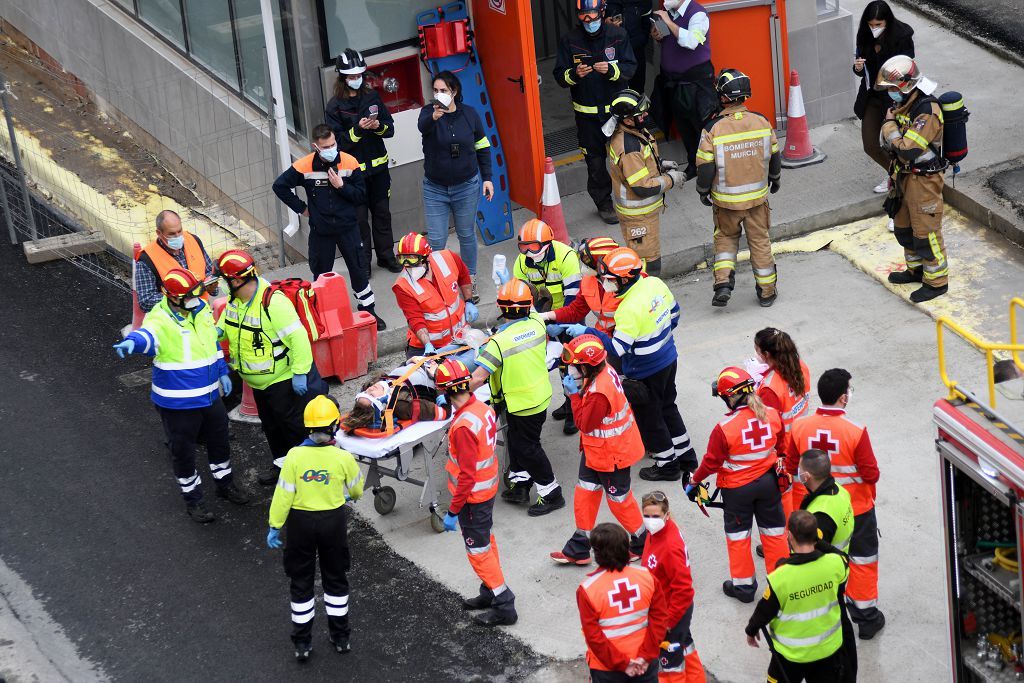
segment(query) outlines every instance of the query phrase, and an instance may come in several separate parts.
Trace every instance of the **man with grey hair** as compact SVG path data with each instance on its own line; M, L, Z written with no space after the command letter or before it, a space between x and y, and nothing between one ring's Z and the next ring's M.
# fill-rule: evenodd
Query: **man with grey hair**
M798 476L808 492L801 504L801 509L813 513L817 520L820 540L834 546L845 553L848 549L851 535L853 531L854 517L850 495L841 485L837 484L831 474L831 462L828 453L818 449L807 449L800 457Z
M189 270L201 282L213 281L206 289L207 294L216 294L215 267L199 238L183 229L180 217L174 210L161 210L156 217L156 239L145 247L139 254L134 275L134 285L140 308L147 313L159 303L163 296L160 285L169 270L179 268Z

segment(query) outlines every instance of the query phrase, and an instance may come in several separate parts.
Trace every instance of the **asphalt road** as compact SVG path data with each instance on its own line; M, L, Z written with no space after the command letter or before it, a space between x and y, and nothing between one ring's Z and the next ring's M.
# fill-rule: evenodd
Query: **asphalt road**
M125 296L67 263L27 266L18 248L0 247L0 289L4 299L0 343L8 359L0 367L0 558L24 580L80 650L115 680L360 680L364 681L519 680L539 668L542 659L508 634L473 628L458 606L458 597L394 554L372 528L358 521L351 529L353 653L342 657L328 648L325 619L319 601L314 658L302 668L292 660L287 585L279 554L264 547L270 491L254 484L256 466L266 457L261 435L251 426L234 426L234 467L242 485L258 495L251 506L238 509L216 498L208 484L207 497L219 521L202 527L188 520L170 470L159 423L145 386L127 387L117 378L148 366L145 358L118 359L110 349L129 313ZM468 571L463 555L451 557L453 570Z
M983 46L994 43L1024 60L1024 18L1019 0L915 0L911 3L907 0L897 0L898 4L912 10L923 8L928 8L945 17L948 28L960 37L965 38ZM913 25L914 16L904 18ZM966 95L969 86L965 83L962 87ZM996 73L984 78L997 78Z

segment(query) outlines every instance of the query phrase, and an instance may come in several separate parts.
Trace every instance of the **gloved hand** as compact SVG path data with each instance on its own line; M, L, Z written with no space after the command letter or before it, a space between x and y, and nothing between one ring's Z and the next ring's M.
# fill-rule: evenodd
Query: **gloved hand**
M450 512L446 512L443 523L445 531L454 531L457 529L458 517L459 516L453 515Z
M685 182L685 176L683 172L674 169L666 171L667 175L671 177L673 184L673 188L681 187Z
M555 324L548 324L546 327L547 334L550 338L555 339L559 337L566 329L567 325Z
M435 400L435 404L440 407L445 407L448 403L446 396L443 394L438 394Z
M771 180L770 183L770 194L774 194L778 192L780 188L780 180Z
M700 202L706 206L713 206L710 196L710 192L705 194L700 194Z
M660 167L662 172L666 172L678 169L678 162L671 160L662 160Z
M424 355L435 355L437 352L436 347L429 341L427 341L424 348ZM467 306L470 304L467 302Z
M229 375L223 375L219 380L222 391L224 396L230 395L232 391L232 383Z
M135 346L135 342L129 339L125 339L112 347L120 358L124 358L133 353Z
M688 499L692 502L696 502L697 498L699 494L699 485L691 482L684 487L684 492Z
M579 393L579 387L575 379L571 375L566 375L562 380L562 384L565 390L567 395L571 395Z
M510 273L507 268L503 268L503 269L497 272L496 274L500 282L502 286L511 279Z
M571 337L575 338L576 337L586 333L588 328L587 326L580 323L570 325L566 326L565 332Z
M308 389L307 383L307 379L306 375L294 374L291 380L293 390L297 395L302 396L306 394Z
M280 537L280 529L270 527L267 536L267 546L271 549L278 549L282 547L283 543Z
M465 313L467 322L472 323L477 321L479 317L479 313L478 309L476 305L470 301L465 302Z

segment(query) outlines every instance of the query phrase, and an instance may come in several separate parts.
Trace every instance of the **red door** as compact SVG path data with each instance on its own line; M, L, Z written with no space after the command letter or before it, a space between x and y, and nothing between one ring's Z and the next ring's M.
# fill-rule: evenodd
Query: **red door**
M471 6L475 38L474 43L478 53L506 159L510 185L509 192L512 200L538 213L543 178L544 148L532 20L531 3L526 0L472 0Z

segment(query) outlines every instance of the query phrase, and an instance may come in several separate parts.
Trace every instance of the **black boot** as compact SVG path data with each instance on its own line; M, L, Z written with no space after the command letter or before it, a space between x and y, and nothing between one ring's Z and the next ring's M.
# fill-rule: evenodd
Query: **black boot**
M552 412L551 417L555 420L564 420L571 411L571 405L568 397L561 406Z
M335 638L332 638L331 641L337 653L342 654L347 654L351 652L351 645L349 639L346 637L339 637Z
M757 584L756 579L751 586L736 587L731 580L725 580L723 584L722 588L725 595L736 599L744 603L749 603L753 601L755 597L757 588Z
M493 592L481 583L478 595L470 598L465 598L462 603L462 609L470 611L487 609L491 607L492 602L494 598Z
M648 275L658 277L661 273L661 261L660 256L659 258L647 260L646 265L646 271Z
M566 503L561 491L561 486L554 489L551 493L545 496L539 496L536 502L528 508L528 516L542 516L564 507Z
M580 431L575 423L573 414L570 406L565 419L562 430L564 435L574 435Z
M719 307L725 307L732 296L733 288L725 284L715 287L712 302L712 306Z
M501 493L501 497L503 501L513 504L525 504L530 502L530 489L533 483L527 482L525 483L512 483L506 490Z
M910 294L910 300L915 303L921 303L929 301L945 294L948 292L948 285L944 285L940 287L933 287L926 284L921 287Z
M877 633L883 629L886 623L884 615L879 610L878 614L878 618L872 621L859 624L859 638L863 640L871 640Z
M918 267L900 271L890 272L887 277L888 282L892 284L904 284L921 283L923 279L923 267Z
M303 664L309 660L313 649L311 643L295 644L294 654L296 662Z
M249 502L249 496L241 491L232 483L225 486L218 487L217 492L218 496L226 499L230 502L236 505L247 505Z
M473 621L479 625L489 627L504 625L512 625L516 623L518 618L514 603L515 597L511 590L507 588L494 597L490 609L473 617Z
M598 211L600 218L607 224L612 225L620 223L617 215L611 207L604 209L599 208Z
M205 506L204 501L200 500L187 505L187 513L193 521L202 524L210 523L215 521L215 517Z
M388 257L378 258L377 263L378 267L384 268L392 273L398 273L402 272L403 268L398 262L392 254L389 259Z
M639 474L640 478L648 481L678 481L681 477L681 471L679 463L675 462L668 465L662 466L654 465L640 469Z
M280 468L275 465L271 465L268 469L261 471L258 475L257 480L260 485L268 486L277 484L280 473Z
M377 331L383 331L387 329L387 324L381 317L376 314L375 309L375 305L365 306L357 306L358 310L369 312L374 318L376 322Z

